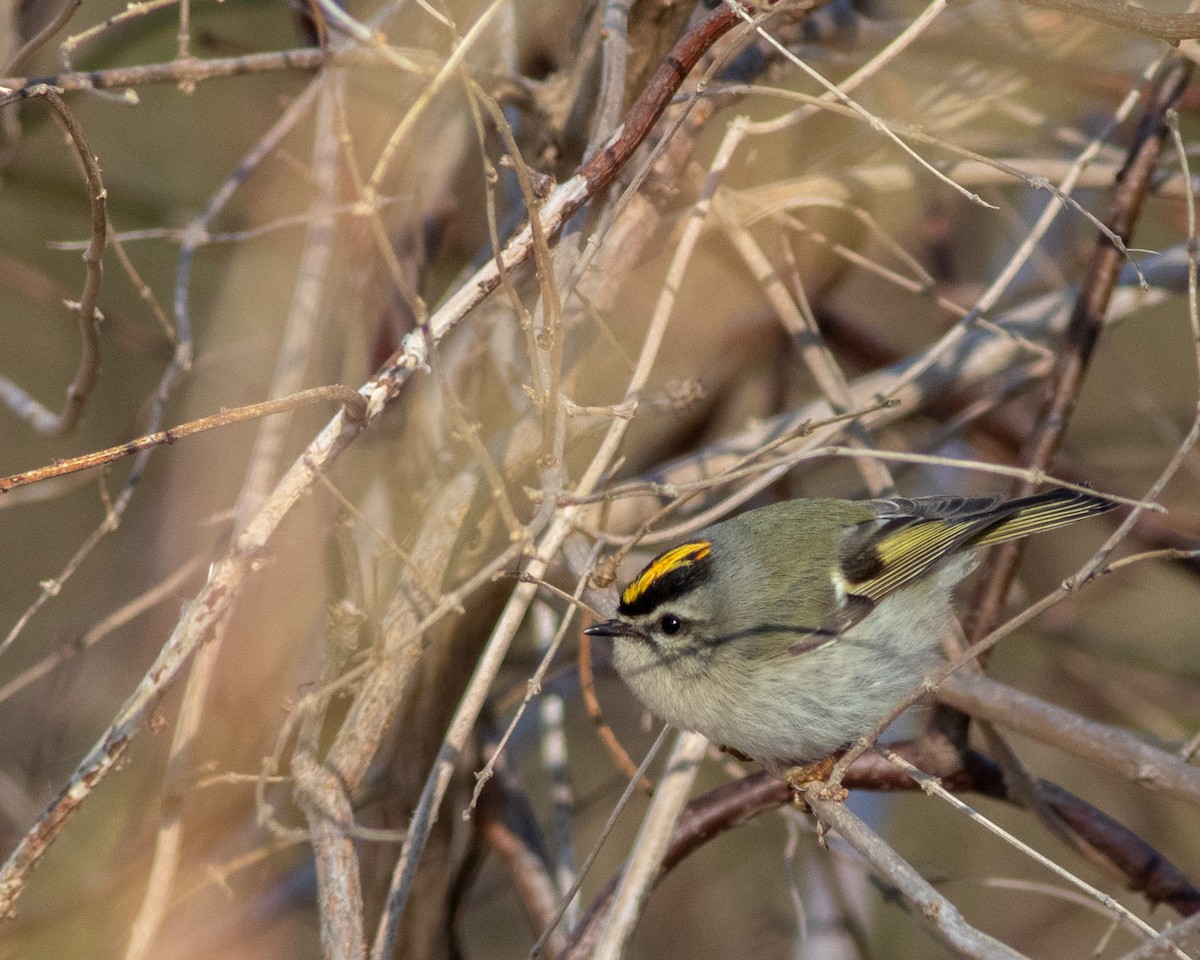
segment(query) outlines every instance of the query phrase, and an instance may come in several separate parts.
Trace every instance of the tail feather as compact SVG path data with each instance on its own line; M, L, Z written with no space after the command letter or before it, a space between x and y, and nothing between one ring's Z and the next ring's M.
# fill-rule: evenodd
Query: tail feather
M970 546L985 546L1012 541L1029 535L1062 527L1088 517L1107 512L1117 505L1093 494L1059 488L1046 493L1006 502L995 511L1003 516L1000 520L966 542Z

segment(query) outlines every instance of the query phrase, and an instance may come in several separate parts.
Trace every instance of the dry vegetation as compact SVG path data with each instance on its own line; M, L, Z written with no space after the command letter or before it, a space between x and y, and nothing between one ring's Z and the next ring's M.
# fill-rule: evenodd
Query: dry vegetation
M667 1L334 4L0 3L0 225L0 540L7 558L0 627L0 957L515 957L666 957L1200 957L1200 671L1197 667L1200 338L1194 265L1195 15L1085 2L780 3L758 12ZM647 718L579 628L612 606L612 587L669 540L743 507L792 496L1031 490L1050 482L1088 483L1125 508L989 560L962 593L963 625L935 691L885 736L896 752L868 749L836 771L852 794L844 806L810 791L802 814L781 784Z

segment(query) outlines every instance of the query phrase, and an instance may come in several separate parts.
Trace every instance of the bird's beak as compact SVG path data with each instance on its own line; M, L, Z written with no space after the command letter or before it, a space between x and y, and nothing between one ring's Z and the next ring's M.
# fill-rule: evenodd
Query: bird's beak
M596 637L607 637L611 638L636 636L636 631L630 624L618 619L610 619L587 628L583 632L589 636Z

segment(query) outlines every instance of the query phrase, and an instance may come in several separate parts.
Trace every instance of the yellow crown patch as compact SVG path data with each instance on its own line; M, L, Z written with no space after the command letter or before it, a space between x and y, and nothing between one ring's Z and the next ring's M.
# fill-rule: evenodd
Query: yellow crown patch
M710 541L698 541L683 544L665 552L654 559L645 568L625 589L621 595L621 603L626 606L632 605L663 577L678 569L692 565L708 556L711 548Z

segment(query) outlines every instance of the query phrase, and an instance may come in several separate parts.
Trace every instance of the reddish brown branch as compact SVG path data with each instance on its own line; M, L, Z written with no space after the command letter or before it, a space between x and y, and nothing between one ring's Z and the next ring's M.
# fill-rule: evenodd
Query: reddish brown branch
M604 719L595 689L590 637L581 632L579 637L578 664L582 700L586 711L593 722L598 736L612 758L615 766L627 779L637 775L637 766L623 746L610 726ZM653 783L643 774L639 779L639 788L648 795L653 793Z
M587 181L590 193L594 193L609 183L650 131L674 96L683 81L700 59L738 20L738 15L731 6L722 5L705 20L682 37L648 81L645 88L631 107L622 125L621 135L598 152L579 169L578 173Z
M548 868L545 847L529 798L501 754L497 755L496 776L481 789L478 816L480 839L489 850L497 855L509 877L533 933L537 935L553 922L558 898L558 890ZM565 936L557 930L546 941L556 954L565 946ZM491 730L485 752L492 752L499 743Z

